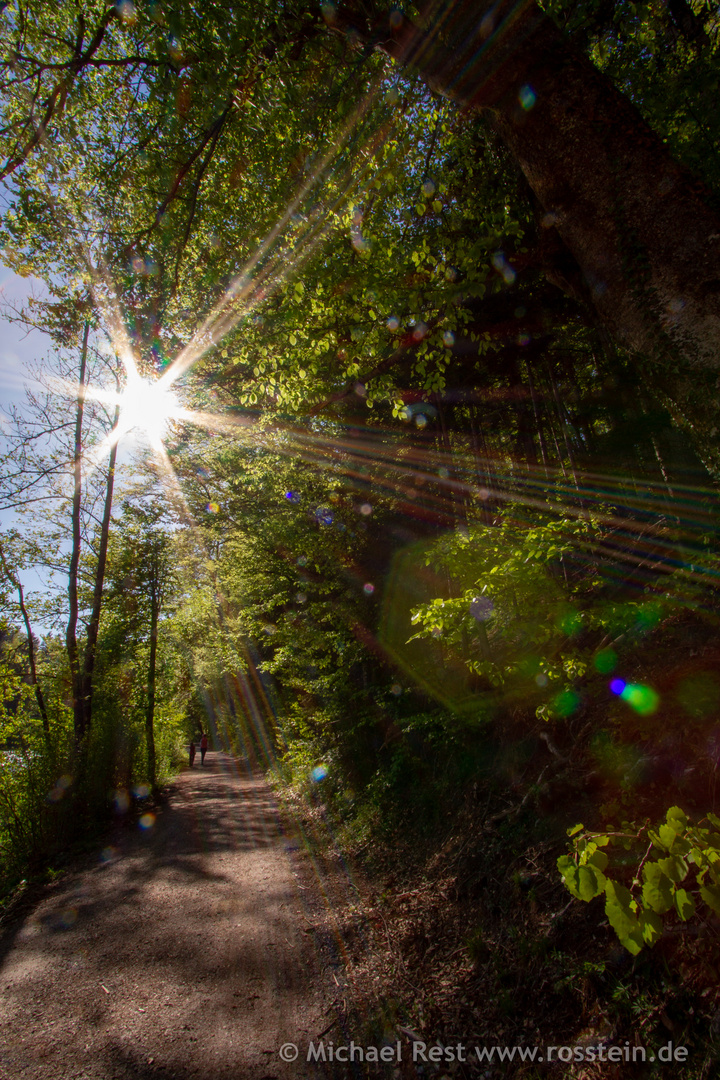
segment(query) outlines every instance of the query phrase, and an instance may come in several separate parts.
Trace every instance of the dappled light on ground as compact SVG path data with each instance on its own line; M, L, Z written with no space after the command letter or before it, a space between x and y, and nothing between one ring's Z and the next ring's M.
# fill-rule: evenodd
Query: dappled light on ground
M316 1036L328 1025L327 1010L338 989L328 973L336 955L326 927L326 915L305 881L306 872L296 856L301 842L294 830L287 831L268 786L241 764L220 753L210 753L204 767L183 773L171 802L160 810L152 829L119 828L113 846L96 865L64 875L19 926L3 961L0 1072L41 1080L68 1075L67 1061L78 1061L84 1076L103 1078L168 1075L209 1078L295 1076L276 1056L283 1042Z

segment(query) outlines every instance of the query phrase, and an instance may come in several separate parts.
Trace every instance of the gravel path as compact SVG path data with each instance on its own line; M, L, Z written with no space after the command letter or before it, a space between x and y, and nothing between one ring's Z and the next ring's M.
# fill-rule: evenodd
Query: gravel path
M333 1023L333 945L319 890L314 885L296 837L288 833L266 781L242 770L230 756L210 753L204 767L184 772L151 828L121 831L115 847L106 848L100 858L61 877L20 924L0 957L0 1077L4 1080L116 1080L171 1077L175 1080L263 1080L319 1076L303 1061L285 1065L277 1051L287 1041L305 1045Z

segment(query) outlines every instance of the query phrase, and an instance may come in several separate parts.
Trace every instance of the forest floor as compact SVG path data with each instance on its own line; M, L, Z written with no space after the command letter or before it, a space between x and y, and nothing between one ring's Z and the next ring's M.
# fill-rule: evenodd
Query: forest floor
M339 984L334 968L340 969L332 922L332 907L316 883L299 835L282 815L267 783L227 755L210 752L205 765L181 773L157 815L115 829L104 849L68 868L9 924L0 943L0 1079L5 1080L116 1080L171 1077L175 1080L260 1080L326 1075L304 1061L307 1044L332 1025ZM278 1052L285 1042L301 1044L300 1061L284 1064Z
M296 1080L497 1078L602 1080L678 1076L677 1065L571 1064L478 1058L477 1047L529 1047L544 1057L544 1047L600 1045L688 1046L690 1055L681 1075L706 1080L716 1074L720 1029L717 934L672 936L635 961L621 948L597 908L569 901L554 864L567 845L561 824L518 812L490 813L471 791L423 842L410 831L376 843L350 867L322 799L278 801L264 778L227 754L210 753L205 767L182 772L150 819L128 813L92 855L78 856L49 883L28 891L6 913L0 938L0 1080ZM460 1046L467 1056L435 1062L416 1056L417 1046ZM339 1063L329 1056L353 1041L365 1050L365 1062ZM328 1061L307 1060L309 1044L325 1045ZM374 1065L367 1048L393 1056ZM289 1043L298 1057L286 1062L279 1051ZM587 810L572 792L573 810ZM571 806L563 807L559 819L570 820Z

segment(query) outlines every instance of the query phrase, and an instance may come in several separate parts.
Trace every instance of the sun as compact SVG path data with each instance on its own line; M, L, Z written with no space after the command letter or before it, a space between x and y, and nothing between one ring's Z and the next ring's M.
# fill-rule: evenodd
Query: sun
M180 416L182 410L175 394L162 380L152 381L146 380L130 369L127 373L127 381L125 389L119 398L120 413L117 431L118 438L131 432L137 432L145 436L153 447L161 444L170 421Z

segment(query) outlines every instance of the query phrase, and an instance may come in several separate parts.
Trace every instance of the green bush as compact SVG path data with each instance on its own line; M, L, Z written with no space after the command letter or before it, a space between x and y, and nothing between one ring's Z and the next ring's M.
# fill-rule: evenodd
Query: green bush
M587 902L601 895L605 895L605 914L622 944L634 955L658 942L668 922L688 922L705 909L720 916L720 818L711 813L701 823L693 824L680 807L673 806L667 812L665 821L652 829L646 824L636 828L626 823L621 832L588 832L579 824L569 830L574 853L558 858L558 868L566 886L573 896Z

